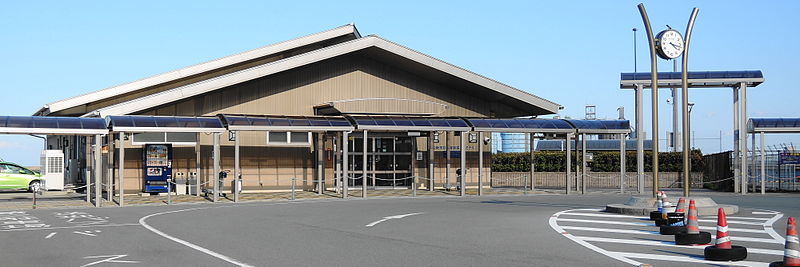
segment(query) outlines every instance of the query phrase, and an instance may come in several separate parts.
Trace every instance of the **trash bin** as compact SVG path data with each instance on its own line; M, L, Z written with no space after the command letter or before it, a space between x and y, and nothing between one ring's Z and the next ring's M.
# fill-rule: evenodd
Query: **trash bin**
M239 179L235 179L231 181L231 193L234 194L235 194L237 190L240 194L242 190L242 181Z

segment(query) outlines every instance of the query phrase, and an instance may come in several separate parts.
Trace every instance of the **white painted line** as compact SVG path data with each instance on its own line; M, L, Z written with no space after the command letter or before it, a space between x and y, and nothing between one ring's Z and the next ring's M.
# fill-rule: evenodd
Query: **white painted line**
M657 246L662 246L682 248L703 249L709 245L697 245L693 246L675 245L673 242L667 241L635 240L625 239L606 238L600 237L586 237L576 236L584 241L597 242L618 243L625 244L642 245ZM764 254L771 255L784 255L784 251L780 250L761 249L755 248L747 248L748 253Z
M89 263L81 266L82 267L90 266L102 263L139 263L138 261L118 260L116 260L127 256L128 255L126 255L102 255L98 256L88 256L83 258L86 259L91 259L102 258L106 257L106 259Z
M97 235L91 233L85 232L74 231L73 233L78 234L89 236L96 237Z
M576 222L592 223L601 224L626 225L631 226L655 226L654 223L631 222L613 221L594 220L574 219L558 217L557 221Z
M207 209L212 207L201 207L197 208L194 208L163 212L151 214L143 217L139 219L139 224L140 224L147 229L163 237L178 243L199 251L235 265L240 266L253 266L248 264L241 262L237 260L202 247L181 239L175 237L167 234L153 227L146 223L146 219L155 216L186 211L194 210Z
M779 212L763 212L753 211L752 214L757 215L772 215L779 214Z
M686 262L695 263L700 263L714 265L718 266L722 265L729 266L756 266L760 267L769 265L769 263L760 262L744 261L730 261L724 262L712 261L708 261L700 257L678 256L667 255L653 254L637 253L619 252L608 252L617 256L634 258L641 259L659 260L666 261Z
M767 231L758 229L754 229L734 228L728 228L729 231L734 232L754 233L767 233ZM709 232L715 232L717 228L715 227L717 226L700 226L699 229L704 230L709 230Z
M40 228L24 229L16 229L4 230L0 230L0 232L25 231L48 230L57 229L63 229L82 228L93 227L91 228L102 227L109 227L130 226L140 226L140 224L132 223L129 224L118 224L96 225L85 225L75 226L53 227Z
M423 212L416 212L418 213L413 213L398 215L396 215L384 217L383 218L379 220L366 225L364 226L367 227L371 227L383 222L393 219L399 219L415 215L423 214Z
M57 234L57 232L53 232L49 234L44 238L47 239L48 239L52 237L56 234Z
M560 215L582 216L599 217L620 218L644 219L649 219L649 217L637 216L628 215L608 214L596 213L598 214L592 213L565 213Z
M776 213L772 218L764 223L764 228L771 237L779 243L784 244L785 242L785 238L781 235L776 232L775 231L772 226L776 221L783 217L783 213L776 212ZM771 212L775 212L776 211L769 211Z
M557 224L557 217L561 214L572 210L570 210L555 213L549 220L549 224L556 232L561 234L571 240L583 246L603 255L606 255L617 260L636 266L642 265L642 263L625 257L620 255L610 254L608 251L598 247L580 239L579 239L565 231L562 227Z
M630 229L617 229L599 228L587 227L565 226L560 226L564 229L584 231L602 232L613 233L637 234L652 235L660 235L659 231L636 230ZM732 236L731 239L735 241L751 242L768 243L783 244L783 242L779 242L773 239L758 238L744 237ZM712 238L715 238L715 235L711 234Z
M766 225L765 223L753 222L741 221L731 220L727 220L728 225L729 224L733 224L752 225L762 226ZM712 219L699 219L698 222L705 222L717 224L717 220L716 219L710 220Z
M771 218L755 217L748 217L730 216L726 216L726 219L730 219L747 220L753 220L766 221L770 219ZM715 217L707 217L710 218L717 218Z

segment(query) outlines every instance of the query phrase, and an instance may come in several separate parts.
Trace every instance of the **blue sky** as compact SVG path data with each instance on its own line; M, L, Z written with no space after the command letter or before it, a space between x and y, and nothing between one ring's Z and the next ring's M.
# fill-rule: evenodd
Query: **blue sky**
M596 105L599 118L616 118L618 106L626 106L626 118L633 119L633 92L618 89L619 73L633 71L633 27L638 28L638 71L649 71L649 59L642 23L634 1L282 1L14 1L5 3L0 11L0 81L3 102L0 115L30 115L46 103L128 82L163 72L354 22L362 34L375 34L566 106L560 115L582 118L585 104ZM653 25L658 31L670 26L683 31L693 6L701 8L691 45L690 70L763 70L767 82L749 91L749 117L798 117L797 63L800 59L797 51L800 1L646 1L646 5ZM723 151L731 148L732 94L730 89L698 89L690 92L690 101L696 103L692 119L698 146L706 152L720 151L720 131ZM29 165L37 165L42 142L35 138L24 136L0 136L0 158ZM661 90L661 135L671 129L671 106L666 104L669 90ZM770 144L800 142L800 138L786 135L768 137ZM671 62L660 61L660 70L671 70ZM649 93L644 116L650 118ZM649 119L645 124L649 136Z

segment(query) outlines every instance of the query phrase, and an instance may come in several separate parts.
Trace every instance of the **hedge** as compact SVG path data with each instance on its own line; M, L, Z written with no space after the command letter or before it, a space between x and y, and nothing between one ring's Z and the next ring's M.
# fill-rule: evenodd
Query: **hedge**
M498 172L526 172L530 171L530 153L526 152L520 153L498 153L493 155L492 170ZM536 171L543 172L564 172L566 163L565 152L557 151L534 152ZM593 152L593 162L587 162L587 166L593 171L598 172L619 172L619 151L608 151L606 152ZM659 152L659 170L665 172L678 172L682 171L682 152ZM690 156L693 171L702 171L705 166L702 155L701 150L692 150ZM626 171L631 172L636 172L636 151L628 151L626 154ZM644 159L644 164L645 172L651 171L652 165L652 152L645 152ZM578 157L576 153L572 153L572 170L575 170Z

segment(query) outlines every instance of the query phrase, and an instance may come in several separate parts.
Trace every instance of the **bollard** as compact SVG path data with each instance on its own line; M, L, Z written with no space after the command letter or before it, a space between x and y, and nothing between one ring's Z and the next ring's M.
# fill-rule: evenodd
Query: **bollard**
M31 190L33 194L33 202L32 209L36 209L37 203L36 195L37 193L35 188L32 189L34 190Z
M168 193L167 198L167 204L170 205L171 205L171 179L167 178L169 179L166 180L167 184Z
M296 181L296 177L293 177L292 179L291 196L291 200L295 200L295 193Z

